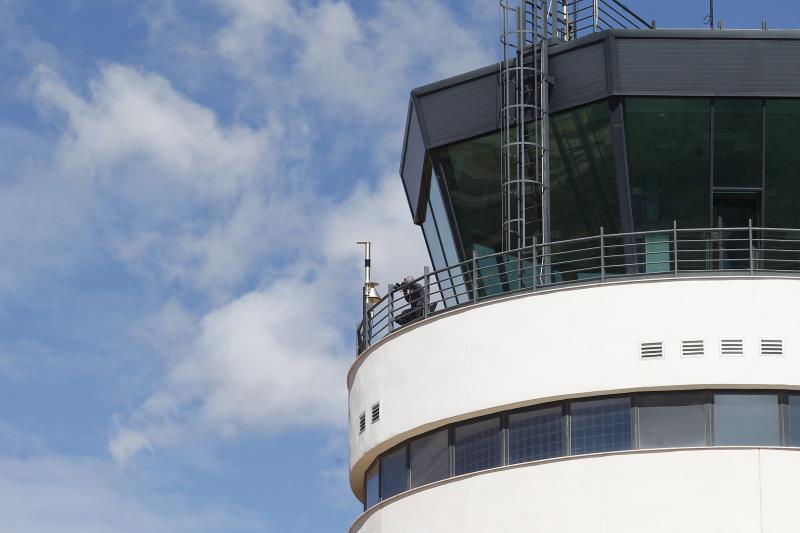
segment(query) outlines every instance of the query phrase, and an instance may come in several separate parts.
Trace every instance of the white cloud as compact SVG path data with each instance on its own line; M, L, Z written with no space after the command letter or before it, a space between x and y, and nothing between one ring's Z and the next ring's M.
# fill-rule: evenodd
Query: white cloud
M290 3L285 0L266 2L254 0L214 0L230 22L217 35L218 52L233 64L241 77L262 86L281 90L288 98L313 100L327 112L339 117L354 115L372 122L401 115L412 83L424 83L489 64L496 55L490 48L496 40L477 40L473 22L441 3L424 0L385 0L372 4L368 14L357 15L349 2L324 0L316 3ZM274 74L277 69L288 71L289 75L276 78Z
M38 455L27 459L0 457L0 513L3 531L19 533L178 533L265 531L264 526L248 516L240 509L192 505L174 494L150 488L143 490L110 462L84 457L57 455Z
M346 424L346 370L353 360L354 325L359 315L362 249L355 245L355 240L372 239L378 244L375 250L375 274L385 281L398 281L408 272L419 273L426 258L418 228L412 225L399 179L392 177L382 180L377 188L360 185L348 199L333 206L321 216L324 231L315 246L321 254L298 259L279 279L268 280L264 288L246 294L205 315L200 323L200 333L181 359L173 365L167 378L108 444L117 461L126 462L140 450L152 446L177 446L190 435L213 433L227 438L242 432L270 433L295 427L318 426L341 428Z
M383 285L420 272L427 259L419 229L412 225L407 202L396 169L408 91L416 79L431 80L487 63L491 55L475 40L466 22L447 7L418 0L378 2L360 15L346 2L291 3L286 1L215 0L227 20L212 43L262 101L261 114L246 121L223 121L212 109L197 102L159 73L112 63L98 66L84 88L65 81L52 66L37 66L31 79L35 101L62 129L51 158L40 162L41 168L21 180L18 205L54 205L38 215L44 248L55 242L77 243L84 260L109 255L130 269L140 285L161 296L160 312L131 327L133 334L150 338L164 372L138 407L118 415L119 426L107 445L114 458L124 462L142 450L181 445L190 437L209 434L230 438L243 432L269 433L299 426L342 427L346 421L345 372L354 355L354 326L360 314L361 252L355 240L373 240L374 275ZM324 176L311 159L330 146L360 134L369 138L361 150L374 156L351 170L363 179L350 191L326 182L325 190L339 189L338 201L319 192L323 179L336 179L337 171ZM375 136L332 122L331 116L355 115ZM153 25L176 24L174 9ZM338 139L317 138L317 124ZM0 251L11 247L0 235ZM19 241L29 240L25 230L19 230ZM378 180L364 178L377 169Z
M309 159L302 141L309 134L302 122L294 121L289 129L274 115L258 130L241 124L222 125L208 108L198 105L172 87L162 76L114 64L102 66L90 83L87 98L66 84L51 68L39 65L32 78L37 100L44 110L62 113L66 118L51 172L80 199L60 206L77 217L83 227L94 226L104 245L110 247L119 259L146 277L159 276L158 282L175 282L221 295L252 273L254 268L268 256L295 248L309 230L307 225L294 223L297 211L303 210L312 184L299 180ZM45 217L48 227L58 227ZM44 195L57 202L58 195Z

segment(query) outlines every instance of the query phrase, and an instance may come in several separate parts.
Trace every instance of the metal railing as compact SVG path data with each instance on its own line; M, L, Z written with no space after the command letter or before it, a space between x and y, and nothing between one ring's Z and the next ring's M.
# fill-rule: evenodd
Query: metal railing
M617 0L529 0L529 4L548 16L542 16L536 17L537 30L543 35L561 40L571 40L594 32L612 29L654 29L654 23L646 21L623 3Z
M643 279L705 275L729 276L754 275L800 275L800 229L752 227L684 229L673 224L673 229L607 234L601 229L600 235L542 244L535 243L523 249L474 257L461 263L440 270L426 271L412 283L390 287L389 293L373 306L367 308L364 318L357 327L357 353L396 330L433 315L456 308L515 293L548 290L568 285L605 283L623 279Z

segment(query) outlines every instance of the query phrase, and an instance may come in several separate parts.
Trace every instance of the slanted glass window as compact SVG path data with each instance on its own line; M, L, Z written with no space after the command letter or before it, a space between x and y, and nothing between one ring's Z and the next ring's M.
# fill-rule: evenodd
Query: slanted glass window
M455 457L455 475L458 475L499 466L501 462L500 435L500 418L492 418L456 427L454 431Z
M367 471L365 477L365 509L371 507L380 501L379 482L379 462L377 459Z
M707 227L710 219L710 101L706 99L668 98L625 98L625 130L632 210L635 231L671 229L674 221L682 228Z
M492 134L440 148L438 152L442 169L446 178L450 197L464 251L467 257L471 257L473 246L478 245L493 252L501 252L501 155L500 132Z
M789 446L800 446L800 394L788 394L788 401L787 417L788 427L788 434L787 438Z
M651 448L705 446L707 442L707 396L705 392L678 392L676 393L653 393L643 394L638 397L639 443L639 448Z
M716 99L714 103L714 187L762 187L762 101L758 99Z
M578 454L631 449L631 430L630 397L597 400L579 401L570 403L571 425L571 454Z
M421 438L411 441L410 445L411 479L410 487L412 488L443 479L449 477L449 457L448 430L444 429Z
M404 446L382 456L381 461L381 498L385 499L407 490L406 448Z
M800 100L775 100L766 101L765 217L766 227L785 228L800 228L800 210L797 206L800 195ZM775 254L775 258L787 258L792 256L785 254ZM767 265L768 268L777 268L772 265Z
M551 214L551 240L555 241L599 234L601 225L609 233L619 232L620 216L614 165L609 109L606 100L573 110L553 115L550 122Z
M563 434L562 409L560 405L555 407L543 408L509 415L508 425L509 451L509 463L516 463L544 459L563 455Z
M714 398L714 445L720 446L731 445L742 445L746 446L767 445L780 445L779 407L777 394L771 393L758 394L740 393L715 393Z

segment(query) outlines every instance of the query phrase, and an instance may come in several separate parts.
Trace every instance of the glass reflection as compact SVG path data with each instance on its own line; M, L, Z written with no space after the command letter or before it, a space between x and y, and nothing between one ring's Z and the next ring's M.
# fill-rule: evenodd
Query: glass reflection
M381 498L386 499L406 490L407 486L406 448L402 447L381 457Z
M365 484L365 507L368 508L376 504L380 501L379 482L379 460L376 460L368 470L367 469Z
M709 99L652 98L626 98L625 103L625 131L632 211L635 231L671 229L675 220L680 227L707 227L710 217L709 197L710 193L710 103Z
M571 419L571 442L573 454L579 454L630 449L631 445L631 430L630 397L572 402L570 407Z
M720 446L731 445L769 445L776 446L780 444L779 412L777 394L716 393L714 397L714 445Z
M800 100L766 100L766 107L765 212L765 219L767 227L784 228L800 228L800 210L797 206L800 195Z
M563 436L562 411L561 406L553 407L511 414L508 421L509 437L509 464L557 457L563 454Z
M705 446L707 442L707 395L703 392L681 392L677 393L653 393L640 395L638 400L639 442L639 448L655 448L693 446Z
M501 456L500 443L500 421L498 417L456 427L454 431L455 459L455 475L496 467L500 465Z
M615 177L609 108L606 100L573 110L552 115L550 122L551 134L550 139L551 155L550 159L551 177L551 240L555 241L599 234L600 227L604 227L607 234L618 232L620 227L619 204Z
M716 99L714 103L714 187L762 187L762 101L758 99Z
M412 441L410 445L411 488L444 479L449 476L449 455L448 432L446 429Z

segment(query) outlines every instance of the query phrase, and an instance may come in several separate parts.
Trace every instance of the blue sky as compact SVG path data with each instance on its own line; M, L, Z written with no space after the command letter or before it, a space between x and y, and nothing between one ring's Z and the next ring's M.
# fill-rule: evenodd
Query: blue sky
M421 270L426 259L420 231L412 225L397 173L409 89L495 61L499 12L495 0L434 1L144 0L0 0L0 228L0 509L5 531L24 532L257 532L344 531L360 510L347 485L345 372L354 355L353 328L359 314L360 251L355 240L373 239L377 278L384 283ZM790 1L719 1L716 14L730 27L758 27L765 17L772 27L800 27L799 9ZM661 27L699 27L706 12L706 1L627 2Z

